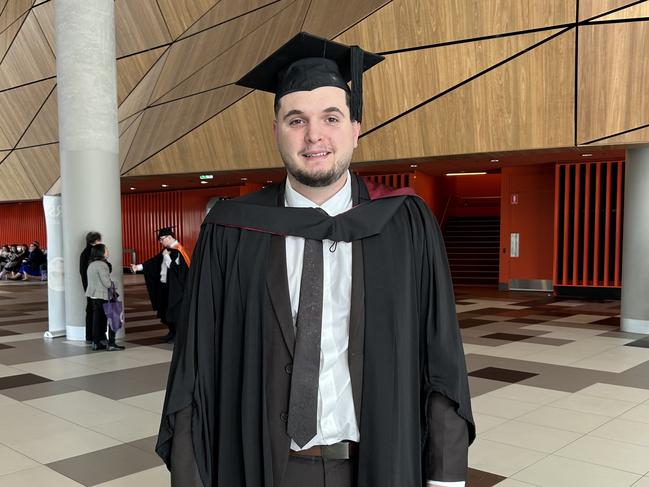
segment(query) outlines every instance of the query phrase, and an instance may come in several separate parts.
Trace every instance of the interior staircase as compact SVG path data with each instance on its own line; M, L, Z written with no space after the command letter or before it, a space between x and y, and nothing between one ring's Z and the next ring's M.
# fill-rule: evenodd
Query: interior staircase
M490 285L497 286L499 277L500 217L449 217L444 227L443 234L454 285Z

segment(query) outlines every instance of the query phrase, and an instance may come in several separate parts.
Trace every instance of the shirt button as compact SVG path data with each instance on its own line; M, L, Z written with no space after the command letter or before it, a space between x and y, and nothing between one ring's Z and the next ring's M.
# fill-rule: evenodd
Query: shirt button
M288 420L288 414L286 412L282 412L280 415L280 418L282 422L287 422Z
M285 372L290 375L291 374L292 374L293 367L292 363L290 363L285 366Z

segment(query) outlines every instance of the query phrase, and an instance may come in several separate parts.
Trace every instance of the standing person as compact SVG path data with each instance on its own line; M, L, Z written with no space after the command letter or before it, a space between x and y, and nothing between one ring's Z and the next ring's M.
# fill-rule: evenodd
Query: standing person
M87 287L85 295L91 300L92 304L93 330L92 328L92 350L122 351L125 347L116 343L115 338L115 332L107 325L107 318L102 305L108 302L109 296L109 289L113 284L110 277L110 265L107 259L109 255L108 249L104 244L96 243L90 250L90 254L89 263L87 271ZM106 330L108 327L108 341L106 341Z
M173 342L176 335L176 324L178 320L190 263L190 258L184 248L176 238L172 227L165 227L157 231L159 243L163 246L163 250L157 255L141 264L131 264L131 272L143 271L146 285L152 306L163 324L167 325L168 333L160 339L164 342Z
M362 72L382 59L376 55L301 33L238 82L243 85L276 93L274 129L278 149L288 173L285 181L237 200L218 202L204 221L195 251L180 332L172 360L157 449L170 469L173 486L322 487L408 487L465 485L468 446L475 436L464 356L457 321L452 285L441 232L425 203L408 190L394 191L367 183L349 173L349 165L360 134ZM353 79L351 91L345 81Z
M95 231L90 231L85 235L86 245L80 255L79 262L79 270L82 282L84 293L87 289L88 284L87 271L90 260L90 253L94 245L101 242L102 237L100 233ZM86 327L85 338L87 343L92 343L93 335L93 317L92 312L93 308L91 298L87 297L86 308L86 317L85 321ZM108 271L112 272L112 268Z

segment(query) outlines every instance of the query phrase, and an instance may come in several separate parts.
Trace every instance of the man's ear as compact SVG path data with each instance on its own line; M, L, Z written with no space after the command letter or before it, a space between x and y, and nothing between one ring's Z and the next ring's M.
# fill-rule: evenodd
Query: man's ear
M278 129L277 120L275 119L273 119L272 127L273 129L273 133L276 140L277 140L277 133Z
M354 134L354 143L353 148L357 148L358 143L358 139L360 135L361 127L361 123L356 121L352 122L352 123Z

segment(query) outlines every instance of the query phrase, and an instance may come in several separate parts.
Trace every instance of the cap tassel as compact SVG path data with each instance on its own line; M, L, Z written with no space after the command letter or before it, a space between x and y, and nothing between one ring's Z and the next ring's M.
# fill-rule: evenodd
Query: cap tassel
M362 96L363 86L362 88L363 68L363 50L357 46L351 46L350 51L351 91L351 108L350 106L351 117L353 121L361 122L362 118L362 111L363 105Z

